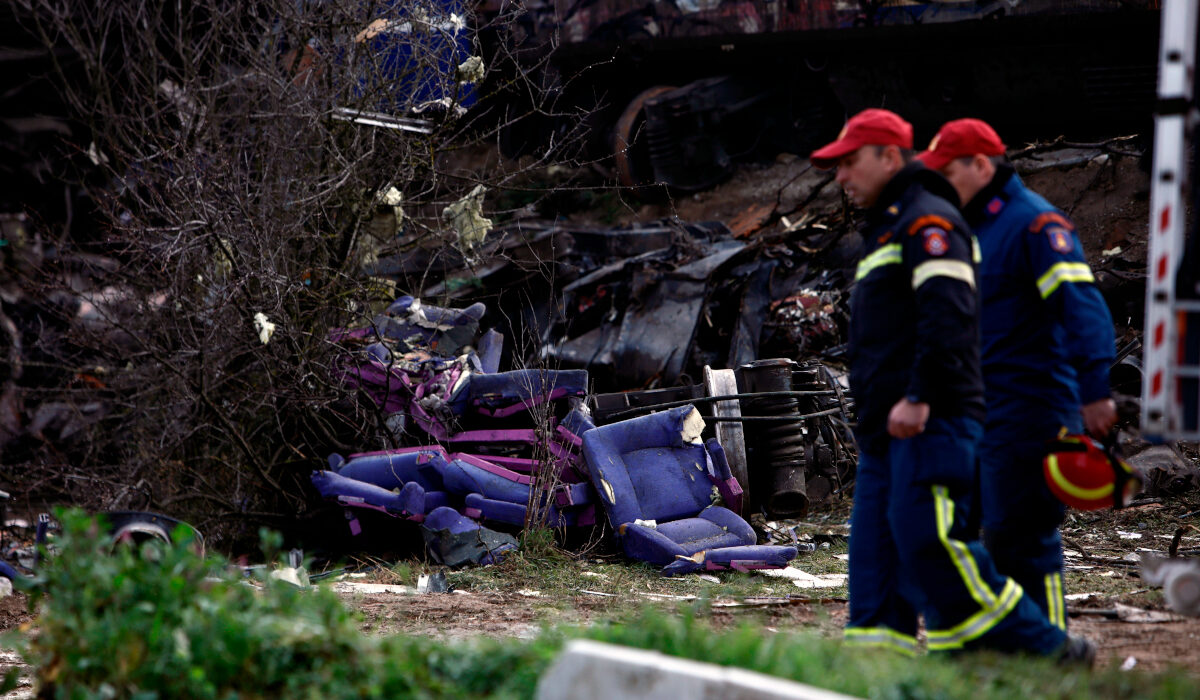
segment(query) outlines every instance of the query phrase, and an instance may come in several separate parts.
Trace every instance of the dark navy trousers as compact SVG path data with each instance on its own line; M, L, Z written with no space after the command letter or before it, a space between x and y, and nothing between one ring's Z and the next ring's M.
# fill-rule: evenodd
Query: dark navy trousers
M990 426L980 446L980 486L981 518L984 542L999 571L1021 584L1051 622L1063 630L1067 628L1062 573L1063 563L1062 542L1059 528L1065 516L1065 507L1051 492L1045 482L1042 465L1047 441L1057 436L1058 425L1050 420L1015 424L1011 430ZM1082 432L1082 424L1076 419L1066 428L1073 432ZM1039 431L1030 431L1029 424L1052 426Z
M998 572L990 554L969 528L970 504L977 474L976 449L982 430L978 421L964 417L930 419L924 433L907 440L889 439L886 451L859 455L849 549L850 618L844 635L851 642L885 647L915 653L918 615L924 615L929 651L948 651L981 648L1049 654L1064 644L1066 632L1051 623L1017 581Z

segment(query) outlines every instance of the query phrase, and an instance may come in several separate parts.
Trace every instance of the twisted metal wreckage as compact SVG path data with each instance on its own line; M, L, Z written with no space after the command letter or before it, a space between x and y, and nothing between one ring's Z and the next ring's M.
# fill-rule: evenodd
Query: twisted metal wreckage
M351 534L362 532L361 508L420 523L431 556L445 564L489 563L516 546L516 539L482 526L481 522L511 530L535 523L551 527L590 527L607 518L627 556L661 566L667 575L698 570L780 568L797 554L797 542L786 535L779 544L764 544L745 518L758 513L770 518L802 517L810 504L843 492L853 474L855 454L848 429L853 409L834 370L816 360L756 359L760 338L779 336L775 344L837 355L844 269L815 264L818 257L837 249L841 236L819 226L790 233L769 245L738 240L721 223L692 226L664 223L623 231L566 231L552 226L501 233L492 253L557 238L560 262L594 268L541 298L561 301L555 319L540 329L539 365L560 367L500 370L505 335L495 327L478 332L490 309L478 301L462 309L431 306L403 295L363 328L335 330L331 338L346 350L335 370L349 387L381 407L398 448L329 457L329 468L313 472L312 482L322 496L344 506ZM715 312L732 320L727 349L698 330ZM589 385L645 385L655 382L679 386L631 392L589 393ZM737 369L702 368L703 382L689 383L700 359L719 356ZM483 282L490 286L521 265L510 255L500 255L502 262ZM803 291L770 303L772 282Z

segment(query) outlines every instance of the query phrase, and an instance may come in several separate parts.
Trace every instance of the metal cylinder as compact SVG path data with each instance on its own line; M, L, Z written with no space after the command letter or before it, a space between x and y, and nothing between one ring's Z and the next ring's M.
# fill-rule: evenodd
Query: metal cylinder
M807 463L807 442L802 421L799 398L794 396L749 397L743 400L743 414L750 416L784 417L796 416L796 421L747 424L748 460L752 485L751 493L757 496L751 507L764 509L769 517L801 517L807 512L808 502L805 474ZM792 391L792 376L797 364L789 359L756 360L739 368L744 393Z

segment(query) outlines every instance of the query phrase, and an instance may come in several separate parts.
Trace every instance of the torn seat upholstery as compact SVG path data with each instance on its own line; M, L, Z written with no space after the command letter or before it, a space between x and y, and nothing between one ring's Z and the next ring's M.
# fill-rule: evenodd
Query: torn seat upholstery
M795 547L757 545L755 533L748 523L731 510L714 504L719 494L724 499L740 498L740 489L731 475L719 442L711 438L706 445L699 440L705 423L694 406L685 406L588 430L582 435L583 449L593 483L625 553L632 558L663 566L665 575L701 570L782 568L798 553Z
M521 526L525 523L535 477L505 468L483 456L455 452L446 459L435 457L430 463L439 470L448 491L464 496L464 514L469 517ZM541 509L547 525L553 526L593 524L594 517L587 483L561 483L544 496L553 499L550 503L543 502Z
M429 512L450 502L441 475L430 463L433 458L446 456L445 450L439 446L427 446L357 454L346 460L338 454L331 454L328 460L331 469L314 471L310 479L322 497L335 501L345 506L370 509L420 522ZM351 529L356 535L358 527L356 520L351 520Z

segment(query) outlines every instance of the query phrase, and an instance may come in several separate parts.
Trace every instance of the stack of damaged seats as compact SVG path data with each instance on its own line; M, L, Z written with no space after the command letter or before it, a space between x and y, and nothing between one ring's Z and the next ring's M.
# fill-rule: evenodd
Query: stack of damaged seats
M481 303L461 310L425 306L412 297L401 297L366 328L335 332L333 340L352 350L337 370L348 387L367 393L387 414L418 428L428 444L329 458L329 469L313 472L312 481L321 495L349 509L366 508L420 523L431 554L442 563L490 563L517 544L510 536L490 530L479 523L521 528L531 523L550 527L595 525L597 501L602 505L627 555L662 566L667 574L706 569L779 568L796 555L795 547L758 546L754 531L739 515L741 491L716 440L699 441L705 423L691 405L596 428L585 406L587 371L528 369L498 372L502 335L490 330L476 341L478 325L486 310ZM359 519L350 516L351 532L359 533Z

